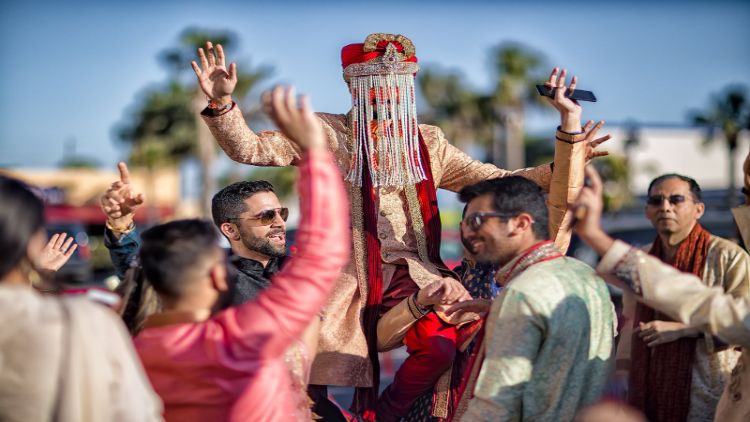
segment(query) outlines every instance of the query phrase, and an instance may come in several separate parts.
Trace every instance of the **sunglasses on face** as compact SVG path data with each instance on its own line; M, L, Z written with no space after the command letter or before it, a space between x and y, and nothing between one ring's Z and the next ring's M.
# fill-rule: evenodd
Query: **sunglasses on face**
M681 204L690 199L684 195L675 194L669 196L659 195L649 196L646 201L648 205L653 206L658 206L662 204L666 199L670 204L675 205Z
M478 212L469 215L464 218L461 223L469 228L474 231L478 230L489 218L495 217L507 220L508 216L502 213L496 212Z
M242 217L232 218L229 220L258 220L262 226L271 225L275 220L277 215L280 216L283 221L286 222L289 215L289 210L285 207L282 208L265 210L253 217Z

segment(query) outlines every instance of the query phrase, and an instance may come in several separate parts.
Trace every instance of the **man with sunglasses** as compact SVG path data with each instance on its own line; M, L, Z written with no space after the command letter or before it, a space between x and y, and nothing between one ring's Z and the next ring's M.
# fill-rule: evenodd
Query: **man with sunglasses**
M289 213L288 208L282 207L272 185L265 180L237 182L222 189L212 198L212 215L215 225L228 241L231 249L232 262L238 271L236 281L231 298L231 304L238 305L254 298L264 289L270 285L270 277L279 270L286 257L286 223ZM140 246L140 240L134 222L135 211L144 203L143 195L133 190L127 166L122 162L118 164L121 180L114 182L101 198L102 209L107 217L105 232L105 245L108 249L117 274L122 280Z
M495 280L503 288L493 301L479 298L454 304L447 312L470 311L486 314L485 331L480 335L461 381L459 402L453 405L456 411L449 420L475 421L520 420L571 421L579 409L600 400L609 375L616 327L614 308L605 285L589 266L573 258L565 257L551 240L548 225L549 216L542 189L525 178L513 176L483 182L464 188L459 194L462 201L467 202L466 215L462 222L462 230L476 262L498 266Z
M623 299L625 321L617 353L617 373L623 384L627 379L629 403L643 412L649 420L711 420L726 382L741 353L712 336L674 320L642 303L638 303L632 295L626 294ZM666 174L656 178L650 183L645 213L657 232L654 242L645 249L652 255L682 271L696 275L708 286L719 286L727 293L739 298L750 295L750 258L738 245L708 232L699 222L705 210L700 187L693 178L677 174Z

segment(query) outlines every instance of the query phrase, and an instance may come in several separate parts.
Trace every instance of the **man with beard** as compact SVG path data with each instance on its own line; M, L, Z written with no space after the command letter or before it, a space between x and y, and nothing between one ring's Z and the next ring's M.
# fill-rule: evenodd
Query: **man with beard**
M511 172L472 159L449 143L438 127L417 124L414 78L419 68L413 42L402 35L377 33L369 35L363 43L346 45L341 52L343 76L351 94L352 108L348 114L317 113L330 150L334 153L351 198L353 256L326 306L318 351L310 379L317 399L325 396L325 385L359 386L352 408L367 420L375 419L389 421L404 416L416 398L432 389L438 377L450 366L456 353L457 325L467 321L439 316L417 293L438 281L450 286L442 290L445 304L469 296L439 258L440 222L435 189L440 188L457 191L467 185L492 178L518 174L535 181L549 191L553 232L557 232L567 211L568 195L574 195L582 184L583 162L597 155L592 149L604 140L585 142L580 122L580 107L560 108L561 125L558 129L554 170L550 164ZM294 145L279 131L252 132L231 96L237 83L236 64L226 67L223 49L208 42L205 50L199 49L200 64L193 62L193 69L210 104L201 114L221 148L235 161L253 165L272 166L297 165L300 155ZM396 375L394 382L378 399L379 369L378 344L404 341L410 354ZM565 83L565 73L554 70L552 79L560 95L575 87L575 77L569 87Z
M288 208L282 207L272 185L265 180L237 182L222 189L212 198L212 215L214 223L231 245L232 261L238 272L231 303L237 305L251 299L270 284L270 276L278 271L286 258L286 221L289 213ZM140 240L135 229L134 214L144 201L143 195L133 191L127 166L121 162L118 166L120 173L120 180L112 184L101 198L102 208L107 216L105 235L105 245L109 251L118 276L123 279L126 272L140 245Z

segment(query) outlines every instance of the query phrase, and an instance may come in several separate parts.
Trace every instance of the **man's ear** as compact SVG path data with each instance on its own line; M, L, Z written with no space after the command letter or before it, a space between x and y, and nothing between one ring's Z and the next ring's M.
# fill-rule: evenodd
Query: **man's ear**
M696 204L696 220L700 219L704 214L705 212L705 204L701 202L697 203Z
M221 260L212 267L209 272L209 276L211 279L212 285L216 290L220 292L224 292L228 290L227 273L225 261Z
M511 219L513 221L512 234L517 235L527 230L532 230L532 226L534 222L533 218L527 213L522 212L517 216Z
M224 236L226 236L229 240L238 241L240 240L240 234L237 226L231 223L225 222L220 225L220 230Z

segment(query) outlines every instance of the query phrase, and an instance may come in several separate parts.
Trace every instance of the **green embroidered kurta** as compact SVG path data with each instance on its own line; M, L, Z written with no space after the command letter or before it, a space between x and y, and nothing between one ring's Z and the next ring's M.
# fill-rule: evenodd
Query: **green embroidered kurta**
M513 278L496 299L487 318L487 331L484 344L485 356L477 381L474 395L462 420L467 421L571 421L578 410L597 401L602 394L610 372L616 329L615 311L605 284L588 265L572 258L563 257L535 264Z

